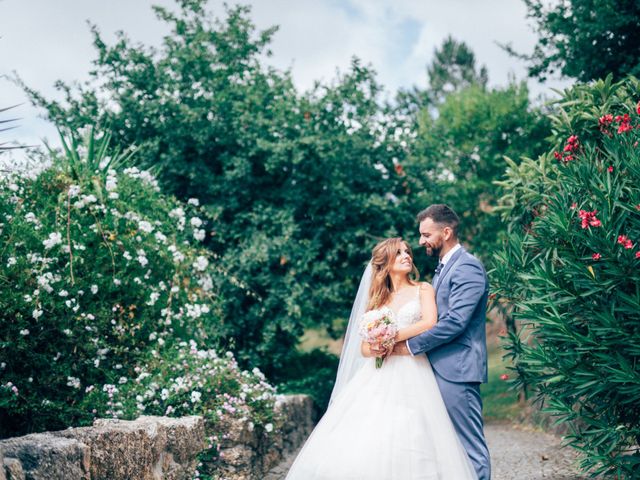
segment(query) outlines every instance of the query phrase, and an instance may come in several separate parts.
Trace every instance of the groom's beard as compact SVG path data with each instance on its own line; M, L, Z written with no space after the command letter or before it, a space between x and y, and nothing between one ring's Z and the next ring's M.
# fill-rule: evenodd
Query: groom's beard
M427 247L426 250L427 255L431 257L439 258L442 247L441 246L439 247Z

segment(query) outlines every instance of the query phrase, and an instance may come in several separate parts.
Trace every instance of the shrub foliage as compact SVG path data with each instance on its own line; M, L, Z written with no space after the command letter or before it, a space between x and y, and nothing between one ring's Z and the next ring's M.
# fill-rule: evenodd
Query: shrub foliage
M557 105L557 115L552 117L555 149L535 160L528 159L519 165L513 164L501 186L508 192L503 198L503 215L510 225L509 241L496 256L494 282L499 299L511 305L518 330L510 335L507 347L515 363L518 385L533 387L545 404L547 410L572 428L567 438L570 444L585 453L582 466L596 474L617 474L624 478L636 478L640 473L640 289L640 89L639 80L632 78L613 84L610 77L590 85L578 85L566 91Z
M107 384L125 384L133 375L137 360L153 350L182 339L192 339L213 346L220 327L219 300L213 280L224 276L215 257L202 245L213 225L194 199L186 204L161 193L152 174L124 165L128 156L108 150L108 137L96 140L89 134L86 142L72 142L63 155L54 156L52 166L34 176L14 175L3 179L0 191L1 273L0 307L0 436L5 436L88 423L103 407L85 402L88 393Z

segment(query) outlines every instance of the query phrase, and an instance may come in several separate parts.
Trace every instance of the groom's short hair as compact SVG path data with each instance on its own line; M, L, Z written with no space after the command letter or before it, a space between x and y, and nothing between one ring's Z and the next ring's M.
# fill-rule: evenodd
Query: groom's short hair
M447 226L451 228L455 237L458 238L458 230L460 222L459 218L455 211L445 204L433 204L417 214L417 221L421 222L427 218L431 218L435 223Z

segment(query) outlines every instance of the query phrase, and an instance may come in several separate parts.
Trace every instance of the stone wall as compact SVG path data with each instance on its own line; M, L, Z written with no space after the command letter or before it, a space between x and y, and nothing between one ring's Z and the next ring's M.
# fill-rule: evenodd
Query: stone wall
M4 474L8 480L67 480L128 480L191 479L197 463L197 456L204 447L204 420L200 417L194 416L178 418L144 416L132 421L102 419L96 421L92 427L72 428L63 431L32 434L0 441L0 450L3 457Z
M179 480L192 478L198 462L197 456L205 447L205 424L201 417L194 416L178 418L143 416L133 421L103 419L97 420L92 427L71 428L61 431L32 434L0 441L0 480ZM270 433L239 421L222 426L220 436L224 436L219 460L215 465L224 480L248 480L259 479L303 443L313 428L311 398L304 395L280 396L275 407L284 422Z
M256 480L264 478L268 471L277 465L291 453L298 449L302 445L313 429L313 403L310 397L306 395L289 395L280 397L276 404L276 413L282 415L283 423L278 429L270 434L252 427L246 422L235 421L224 428L228 438L223 440L217 467L223 480Z

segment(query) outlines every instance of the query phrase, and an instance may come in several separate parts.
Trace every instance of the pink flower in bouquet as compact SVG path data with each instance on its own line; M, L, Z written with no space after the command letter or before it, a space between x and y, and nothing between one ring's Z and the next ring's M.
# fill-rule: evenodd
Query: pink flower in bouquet
M398 330L397 325L393 319L393 312L386 306L381 308L368 311L362 317L360 325L360 335L363 340L373 347L380 348L392 348L394 344L394 338ZM376 356L376 368L380 368L383 362L383 358Z

